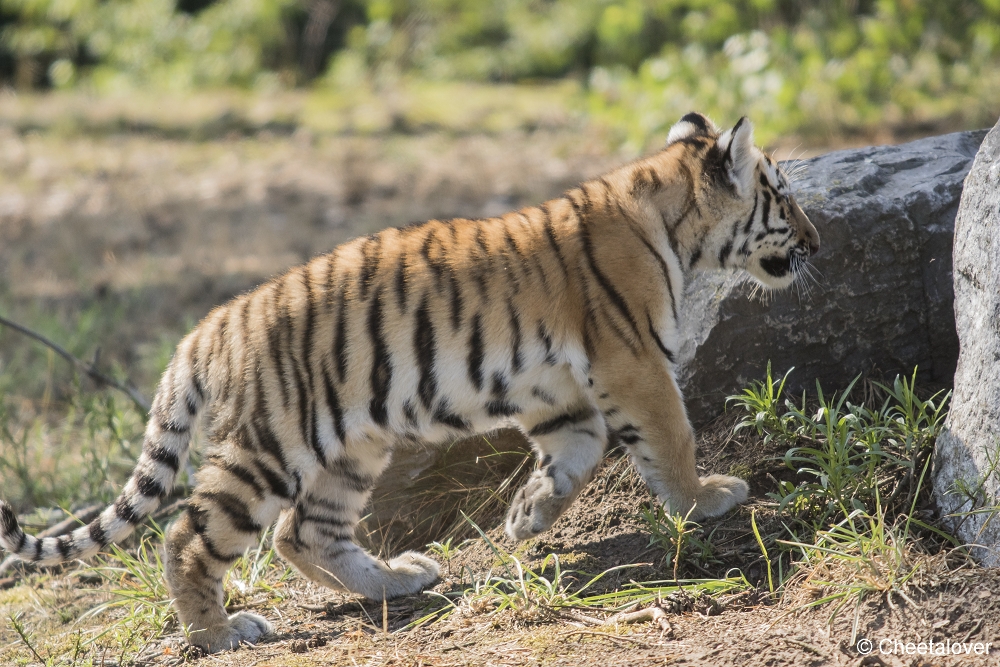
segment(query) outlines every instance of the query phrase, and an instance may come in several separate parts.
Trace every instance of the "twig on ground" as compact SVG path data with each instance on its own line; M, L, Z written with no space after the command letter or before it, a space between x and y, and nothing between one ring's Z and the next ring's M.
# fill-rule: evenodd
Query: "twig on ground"
M150 409L150 402L132 386L124 384L110 377L99 371L94 363L89 364L78 358L56 343L36 332L4 317L0 316L0 324L16 331L39 342L48 347L102 386L108 386L119 390L128 395L133 402L147 414Z
M573 611L561 611L562 615L566 618L594 626L606 626L618 624L628 624L640 622L654 622L665 632L672 632L673 628L669 622L666 612L659 606L654 604L647 608L635 611L624 611L602 620Z
M626 635L616 635L602 632L587 630L576 630L560 633L560 636L585 635L602 637L616 642L620 644L627 641L645 648L654 648L654 646L646 642L632 638Z

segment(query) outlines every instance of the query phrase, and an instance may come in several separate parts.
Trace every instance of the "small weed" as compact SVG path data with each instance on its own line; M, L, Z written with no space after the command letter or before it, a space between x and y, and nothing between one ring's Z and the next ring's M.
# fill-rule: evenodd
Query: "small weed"
M672 566L674 580L678 580L680 563L691 564L702 569L719 562L715 555L715 551L712 541L712 533L705 535L704 530L700 525L679 514L669 514L660 503L651 503L648 507L643 509L638 517L645 526L650 535L649 545L661 548L665 553L664 558L665 564Z
M495 574L492 569L484 576L476 576L467 571L470 583L460 590L444 594L431 591L427 594L445 603L407 625L407 629L443 619L456 612L463 615L487 614L491 616L506 614L516 625L543 622L555 618L560 610L585 608L597 611L616 612L631 606L657 602L670 595L683 592L716 595L749 588L749 584L743 576L712 579L634 582L606 593L586 594L609 574L641 565L628 564L610 568L592 576L578 571L563 569L557 554L547 554L537 569L527 567L521 559L498 546L477 525L469 521L496 556L502 574ZM684 530L689 532L694 524L685 521Z
M729 397L728 401L745 409L748 415L735 429L753 429L768 443L773 442L790 446L782 458L785 465L803 479L799 482L779 481L777 490L767 495L779 503L779 511L788 510L817 530L858 510L873 511L876 495L884 498L884 508L894 515L907 507L914 498L916 475L928 458L933 443L943 423L949 393L940 392L926 400L919 399L915 390L916 368L911 379L897 377L891 387L874 383L874 389L886 396L881 405L873 408L852 403L849 398L858 380L852 381L844 391L827 396L817 381L815 404L804 393L797 403L783 396L788 373L779 380L774 379L769 363L764 381L753 383L739 395Z
M134 555L116 545L110 545L111 556L102 559L100 563L85 570L101 576L111 587L112 600L95 607L82 616L81 620L99 615L115 609L125 609L125 615L112 622L106 629L86 642L88 646L110 633L116 645L125 647L136 645L141 640L143 645L137 649L136 654L149 642L155 640L172 627L176 618L165 583L163 565L157 546L163 539L162 529L152 521L153 527L149 533L143 536Z
M464 542L460 545L453 545L453 537L447 537L443 542L435 541L425 545L429 552L436 555L444 560L448 568L449 575L451 575L451 561L461 552Z
M275 561L277 554L270 544L270 530L264 532L255 550L248 549L229 571L225 589L230 592L226 605L245 603L258 593L264 593L283 600L280 589L293 573L289 567Z
M21 621L21 614L16 614L8 617L10 623L22 642L27 648L37 661L43 665L47 665L51 664L51 660L47 660L40 655L34 645L34 638Z

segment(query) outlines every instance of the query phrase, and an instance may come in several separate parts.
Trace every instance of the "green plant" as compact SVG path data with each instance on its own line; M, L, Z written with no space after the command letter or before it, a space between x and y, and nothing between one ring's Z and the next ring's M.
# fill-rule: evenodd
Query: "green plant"
M527 567L521 559L498 546L473 521L466 519L494 554L499 574L492 569L484 575L478 575L463 567L462 588L445 593L428 590L427 594L440 605L425 610L424 614L406 626L404 630L444 619L456 612L466 615L486 614L491 615L509 614L516 623L533 623L551 619L562 609L588 609L607 612L618 612L629 607L657 602L670 595L682 592L719 595L749 588L750 584L741 576L729 576L719 579L675 579L671 581L631 582L604 593L588 593L610 574L636 567L638 564L627 564L607 569L595 575L588 575L578 571L563 569L558 556L550 553L544 557L537 568Z
M940 392L925 400L919 399L915 388L916 368L910 379L897 376L891 387L875 383L872 387L886 396L880 406L872 408L848 400L859 378L855 378L844 391L827 396L817 381L814 403L804 392L798 403L782 397L788 373L779 381L773 379L769 363L764 382L754 382L740 394L727 399L749 413L734 429L752 429L768 443L790 446L781 459L787 468L795 472L800 481L779 480L777 490L768 494L779 503L779 511L788 510L817 530L831 520L836 521L858 510L872 511L877 496L882 493L887 511L895 515L915 499L917 473L922 469L945 417L945 409L950 393Z
M82 616L81 620L103 614L116 609L123 609L125 613L113 621L101 632L84 643L88 646L110 634L116 645L126 648L134 647L137 654L147 644L160 636L172 626L176 617L165 583L163 563L157 545L163 541L163 530L151 519L152 529L142 536L134 555L117 545L110 545L110 556L102 557L97 565L87 568L88 572L98 575L110 585L111 600L93 608ZM143 645L135 647L139 641Z
M691 564L701 569L719 562L715 556L715 550L712 541L712 533L705 535L704 529L698 524L687 519L690 514L668 513L660 503L653 503L640 511L639 518L650 535L649 545L658 547L664 551L664 561L672 567L674 580L678 580L679 569L682 563Z
M234 564L227 574L227 581L224 585L225 590L230 591L226 605L249 601L257 592L282 599L280 588L292 576L293 571L281 562L275 560L277 555L270 543L270 528L262 534L256 549L249 549Z
M451 567L451 561L460 553L465 542L459 545L453 545L453 537L448 536L443 542L435 541L426 546L429 552L442 558L447 565L449 576L452 572Z

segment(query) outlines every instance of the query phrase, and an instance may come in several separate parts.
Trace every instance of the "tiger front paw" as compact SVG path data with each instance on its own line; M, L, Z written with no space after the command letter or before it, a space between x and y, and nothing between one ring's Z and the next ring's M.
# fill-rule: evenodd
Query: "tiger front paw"
M188 636L189 642L203 649L208 653L214 653L238 648L242 644L255 644L264 636L273 632L274 628L265 618L248 612L238 612L228 618L227 622L217 626L191 631Z
M512 539L520 541L534 537L548 529L563 512L573 499L574 493L561 493L553 473L546 470L540 470L535 472L513 498L507 517L505 529L508 536Z
M736 477L721 475L711 475L701 479L702 488L698 495L694 508L691 512L689 518L694 521L706 518L720 516L747 500L749 493L749 487L746 481Z

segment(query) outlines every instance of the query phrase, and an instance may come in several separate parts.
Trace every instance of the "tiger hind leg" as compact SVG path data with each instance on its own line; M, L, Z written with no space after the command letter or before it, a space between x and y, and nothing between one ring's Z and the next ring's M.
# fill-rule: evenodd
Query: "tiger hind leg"
M364 467L345 458L330 466L313 481L307 493L301 495L294 508L282 514L275 532L275 546L279 553L307 578L332 589L351 592L375 600L388 599L418 592L430 585L438 578L438 564L431 559L415 552L406 552L386 562L375 558L354 542L354 532L377 475L364 473Z
M199 472L198 485L191 497L186 512L169 528L166 538L165 577L182 625L190 642L211 653L235 648L244 643L253 644L273 630L271 624L261 616L245 612L228 615L224 607L223 577L235 560L258 542L261 532L275 521L288 501L264 490L262 485L249 483L253 478L244 468L227 466L219 459L206 463Z
M585 403L564 412L547 415L528 429L528 435L538 451L540 466L516 493L511 503L505 526L507 535L516 541L531 538L549 529L569 506L592 477L603 456L607 444L606 429L602 415L594 406Z

